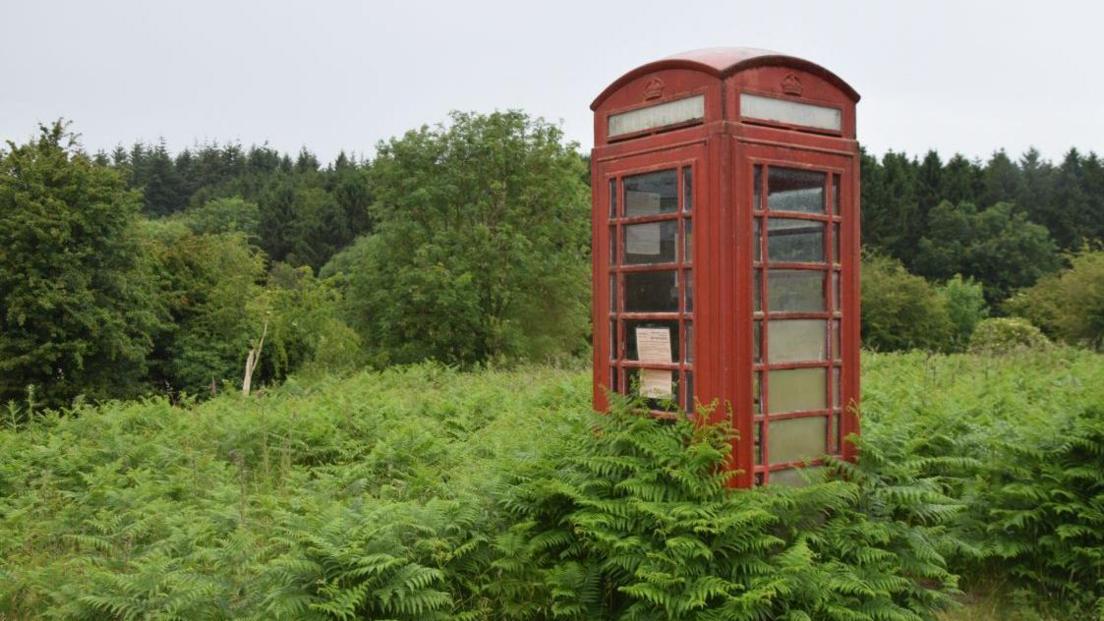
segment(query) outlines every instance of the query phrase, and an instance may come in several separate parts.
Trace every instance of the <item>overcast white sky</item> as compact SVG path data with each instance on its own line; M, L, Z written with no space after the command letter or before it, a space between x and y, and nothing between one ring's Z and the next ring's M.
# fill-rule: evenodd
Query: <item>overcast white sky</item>
M328 161L341 149L370 156L377 142L420 125L444 120L449 109L485 111L517 107L562 124L568 136L589 150L592 141L589 103L608 83L635 66L679 51L719 45L762 47L810 59L836 72L863 94L858 113L859 139L875 154L890 149L920 154L933 146L946 157L956 152L983 158L1003 146L1015 157L1032 144L1053 160L1072 147L1104 153L1103 3L1006 0L997 2L943 1L660 1L458 2L256 1L114 1L0 0L0 138L22 141L32 135L38 121L70 118L89 151L163 138L173 151L207 140L264 143L292 153L305 144Z

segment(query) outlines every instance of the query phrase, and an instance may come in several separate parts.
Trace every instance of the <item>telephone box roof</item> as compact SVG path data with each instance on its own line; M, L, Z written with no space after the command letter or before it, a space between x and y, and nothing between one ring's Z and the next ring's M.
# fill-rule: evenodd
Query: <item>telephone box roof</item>
M784 66L808 72L819 76L835 86L855 102L861 97L850 85L830 71L810 61L764 49L740 47L715 47L693 50L672 55L640 66L624 74L604 90L591 104L591 109L596 110L604 100L628 82L642 75L665 69L688 69L701 71L723 79L737 72L760 66Z

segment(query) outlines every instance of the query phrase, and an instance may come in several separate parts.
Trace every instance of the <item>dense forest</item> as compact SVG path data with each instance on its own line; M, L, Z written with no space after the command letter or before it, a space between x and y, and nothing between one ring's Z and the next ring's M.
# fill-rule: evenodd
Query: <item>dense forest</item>
M577 356L588 348L589 264L589 184L586 158L555 126L517 111L484 115L455 113L444 125L422 127L380 144L373 160L357 160L342 153L325 166L306 148L293 156L264 145L203 144L173 154L163 142L86 154L66 124L45 125L35 139L0 150L0 400L63 405L75 398L127 398L156 391L175 399L208 395L242 384L247 356L255 352L254 385L272 384L293 372L330 371L431 359L460 366ZM1015 159L999 149L986 161L895 153L862 155L864 274L864 344L875 349L963 350L984 318L1019 315L1053 339L1098 345L1104 330L1099 298L1104 265L1096 246L1104 237L1104 167L1098 155L1071 150L1056 164L1032 149Z

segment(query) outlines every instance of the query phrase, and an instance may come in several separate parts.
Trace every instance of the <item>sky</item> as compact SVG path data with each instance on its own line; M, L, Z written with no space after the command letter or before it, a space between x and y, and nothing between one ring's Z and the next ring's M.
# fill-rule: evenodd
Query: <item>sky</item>
M370 158L377 143L416 127L445 121L450 110L479 111L519 109L557 123L586 151L592 146L590 102L605 86L635 66L685 50L721 46L759 47L805 58L836 72L862 95L857 114L859 140L875 155L891 150L921 155L930 149L985 159L1002 146L1015 158L1031 145L1055 161L1072 147L1104 154L1104 83L1098 63L1104 62L1104 3L1089 1L821 1L735 0L496 2L473 0L450 2L319 0L314 2L217 0L121 1L0 0L0 138L22 142L33 135L38 123L67 118L89 152L162 139L173 152L208 141L267 144L292 154L305 145L328 162L341 150Z

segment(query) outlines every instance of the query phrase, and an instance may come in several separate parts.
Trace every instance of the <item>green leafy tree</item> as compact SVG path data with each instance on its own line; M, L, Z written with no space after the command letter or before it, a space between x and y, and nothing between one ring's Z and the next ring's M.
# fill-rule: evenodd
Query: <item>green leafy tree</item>
M951 340L951 349L958 351L964 350L970 342L971 337L979 323L988 316L988 306L985 300L983 286L972 279L956 275L941 287L952 329Z
M565 143L559 128L513 111L485 115L453 113L449 127L422 128L380 145L371 171L376 200L373 211L374 231L336 262L348 266L349 304L355 324L382 359L404 362L430 358L467 365L499 357L535 357L578 349L585 341L589 292L589 192L583 181L583 162L572 144Z
M182 215L182 220L195 234L241 233L251 240L257 240L260 218L258 206L239 197L212 199L201 206L189 208Z
M146 356L152 348L151 334L160 326L163 316L148 261L136 229L140 200L139 193L127 190L120 173L94 163L75 147L75 138L61 121L42 127L38 137L24 146L8 142L9 150L0 155L0 337L0 401L16 398L31 384L48 404L62 404L80 394L91 398L130 397L142 390L146 372Z
M1050 336L1070 343L1083 344L1099 348L1104 346L1104 250L1085 250L1069 258L1070 268L1042 279L1032 287L1016 294L1006 305L1011 313L1028 319Z
M1046 229L1027 220L1026 213L1009 203L998 203L980 212L972 203L951 204L945 201L928 214L929 229L919 243L914 265L917 273L935 280L945 280L957 274L973 278L983 284L987 300L993 304L1001 302L1017 289L1032 285L1041 277L1056 270L1060 263L1055 245Z
M172 318L172 327L158 335L156 348L151 357L153 377L157 385L172 393L209 394L213 385L216 390L225 383L238 384L242 377L246 355L255 339L261 335L264 318L246 311L262 293L261 284L264 276L264 256L239 233L197 235L181 223L170 221L149 222L147 228L161 277L161 293Z
M949 349L953 327L944 298L936 287L921 277L909 273L898 260L888 257L873 255L865 257L862 267L862 342L865 347L882 351L917 349L940 351Z

